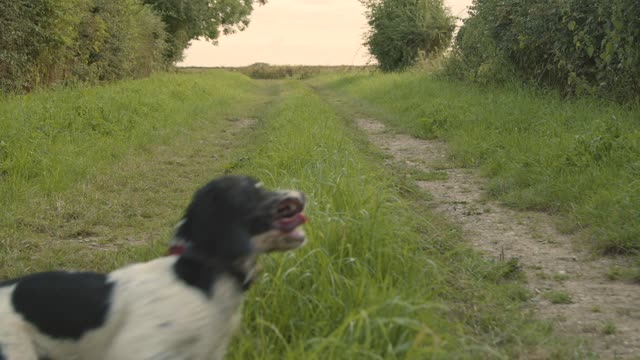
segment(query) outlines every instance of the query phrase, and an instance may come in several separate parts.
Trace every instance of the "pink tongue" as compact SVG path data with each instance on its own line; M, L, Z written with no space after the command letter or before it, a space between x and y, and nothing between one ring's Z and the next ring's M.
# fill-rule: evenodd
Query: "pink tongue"
M306 218L303 213L298 213L293 216L289 218L282 219L277 221L278 226L281 230L289 232L296 228L298 226L305 223L306 222Z

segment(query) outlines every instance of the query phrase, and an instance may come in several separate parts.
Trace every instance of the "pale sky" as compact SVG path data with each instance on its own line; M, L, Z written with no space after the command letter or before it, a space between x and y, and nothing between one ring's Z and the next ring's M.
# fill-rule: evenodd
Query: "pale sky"
M363 7L358 0L269 0L266 6L256 6L251 16L251 23L245 31L227 36L221 36L217 46L202 40L193 41L190 47L185 52L185 59L177 66L244 66L259 62L275 65L289 64L294 65L360 65L368 63L370 57L363 43L363 35L368 29ZM465 8L471 4L471 0L445 0L445 5L450 8L452 15L462 17L466 15Z

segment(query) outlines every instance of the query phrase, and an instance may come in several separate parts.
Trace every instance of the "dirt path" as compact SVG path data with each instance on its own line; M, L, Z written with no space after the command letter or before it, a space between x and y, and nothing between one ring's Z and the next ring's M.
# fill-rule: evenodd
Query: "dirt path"
M514 211L486 198L482 180L473 170L447 167L447 147L442 141L420 140L407 135L392 133L382 123L369 119L358 119L357 124L367 132L371 141L392 157L392 161L427 172L441 171L446 180L428 181L419 181L418 185L433 195L432 207L462 226L466 238L489 257L506 259L517 258L526 274L528 285L534 294L532 302L542 318L553 320L558 331L582 336L591 341L593 349L603 358L640 358L640 286L608 280L606 274L614 263L611 259L596 258L573 248L571 238L556 231L549 216L542 213Z

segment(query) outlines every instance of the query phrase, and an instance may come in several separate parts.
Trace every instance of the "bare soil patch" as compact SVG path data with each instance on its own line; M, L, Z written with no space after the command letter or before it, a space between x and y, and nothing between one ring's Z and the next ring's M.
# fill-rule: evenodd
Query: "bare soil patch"
M487 198L483 181L475 170L449 167L447 146L444 142L435 140L420 140L407 135L394 133L379 122L371 119L358 119L357 123L368 135L371 141L392 157L389 161L398 162L405 166L428 172L440 171L446 173L446 180L418 181L419 187L429 192L433 198L431 206L461 226L468 241L490 258L505 260L517 258L527 278L527 283L533 294L532 303L540 317L553 321L558 331L584 337L590 341L595 352L603 358L640 358L640 286L608 279L607 274L613 266L625 267L623 260L595 257L584 250L574 247L570 236L559 233L553 225L553 218L545 213L515 211Z

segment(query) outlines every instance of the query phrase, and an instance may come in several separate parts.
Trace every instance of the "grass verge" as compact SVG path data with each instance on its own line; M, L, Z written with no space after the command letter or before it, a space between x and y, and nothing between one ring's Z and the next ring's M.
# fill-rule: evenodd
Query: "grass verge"
M482 88L468 84L441 80L430 75L409 72L402 74L386 74L325 77L315 83L358 101L363 108L395 127L420 138L442 138L450 144L453 159L461 166L479 166L490 181L489 192L515 208L563 213L567 219L561 228L568 232L580 230L587 242L600 252L634 254L640 253L640 163L640 110L625 108L593 99L565 101L553 96L541 95L518 88Z

